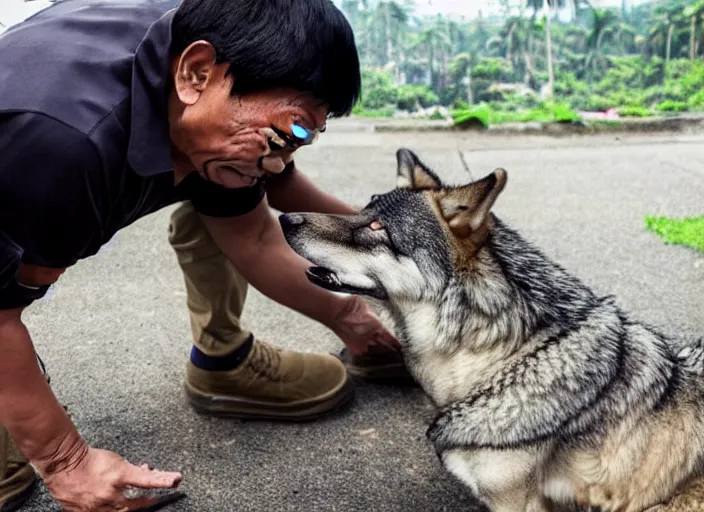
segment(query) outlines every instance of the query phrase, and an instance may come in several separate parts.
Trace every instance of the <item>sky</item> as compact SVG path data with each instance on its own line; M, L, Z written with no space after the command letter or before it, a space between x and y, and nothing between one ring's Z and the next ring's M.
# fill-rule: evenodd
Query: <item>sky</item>
M498 0L416 0L416 14L421 15L431 15L439 13L448 14L462 15L469 18L476 17L480 9L484 15L497 14L501 14L500 3ZM621 0L591 0L593 7L621 7ZM635 5L647 0L629 0L629 5ZM519 5L522 0L512 0L512 5ZM333 0L337 5L341 5L341 0Z
M453 14L473 18L481 10L484 15L497 14L501 13L499 0L416 0L416 15L431 15L439 13L448 15ZM21 0L0 0L0 23L7 26L18 22L27 17L40 8L50 4L47 0L36 0L28 2ZM621 0L590 0L595 7L605 7L610 6L617 7L621 6ZM647 0L628 0L632 6ZM339 6L342 0L332 0ZM522 0L512 0L513 5ZM0 25L0 33L3 29Z
M51 4L46 0L37 0L26 2L23 0L0 0L0 23L6 27L19 22L23 20L42 8L43 8ZM0 24L0 34L3 30L3 28Z

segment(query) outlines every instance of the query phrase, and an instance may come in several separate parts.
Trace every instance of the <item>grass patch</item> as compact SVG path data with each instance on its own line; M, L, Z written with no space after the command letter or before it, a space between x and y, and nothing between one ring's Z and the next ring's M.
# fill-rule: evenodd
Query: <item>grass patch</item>
M474 108L454 110L451 114L455 125L461 128L478 127L486 128L490 125L495 125L512 122L567 123L577 122L581 120L580 116L567 105L547 103L535 108L516 111L497 110L486 104L480 105Z
M577 122L581 120L581 117L573 110L569 106L562 104L557 104L551 107L552 112L552 116L555 122L565 123L566 122Z
M646 227L650 230L662 237L666 244L684 245L704 252L704 216L678 219L663 217L652 217L648 216L645 220Z
M652 115L650 109L644 107L638 106L626 106L618 109L619 115L626 117L648 117Z
M476 108L453 111L451 115L456 126L462 128L488 128L492 111L487 105L483 105Z
M376 109L366 109L358 105L353 109L352 114L359 117L368 118L392 118L394 114L395 110L395 106L389 106Z
M659 104L655 107L658 111L667 112L683 112L687 110L687 105L685 102L681 101L666 100Z

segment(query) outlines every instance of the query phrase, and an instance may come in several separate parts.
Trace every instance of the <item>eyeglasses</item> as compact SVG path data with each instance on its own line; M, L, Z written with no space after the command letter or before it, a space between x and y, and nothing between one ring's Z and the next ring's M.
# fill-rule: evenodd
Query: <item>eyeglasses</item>
M310 130L300 125L294 123L290 125L291 131L291 135L290 135L283 131L272 125L271 128L286 144L286 145L292 149L311 144L319 133L323 132L325 128L314 130ZM268 141L272 150L284 149L272 141Z

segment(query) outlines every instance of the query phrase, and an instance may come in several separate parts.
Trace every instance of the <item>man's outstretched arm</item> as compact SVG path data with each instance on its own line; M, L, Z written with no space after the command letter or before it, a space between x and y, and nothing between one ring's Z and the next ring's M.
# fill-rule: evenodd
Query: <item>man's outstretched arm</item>
M225 218L203 217L205 224L216 242L247 281L265 295L279 303L322 323L332 330L356 354L365 353L369 345L384 345L395 348L398 342L385 328L362 299L356 296L346 297L335 294L312 284L304 273L312 264L292 250L286 241L277 219L273 216L266 198L252 212L238 217Z

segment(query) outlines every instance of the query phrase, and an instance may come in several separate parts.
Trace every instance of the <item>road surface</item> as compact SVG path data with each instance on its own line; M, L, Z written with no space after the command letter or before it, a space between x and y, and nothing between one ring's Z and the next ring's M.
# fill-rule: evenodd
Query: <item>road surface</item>
M187 406L182 389L184 367L190 347L183 280L166 237L170 207L125 229L99 255L70 269L53 291L51 298L33 306L25 315L39 351L49 369L56 394L68 407L84 436L95 446L114 450L135 463L149 462L157 468L182 471L187 499L169 509L175 511L375 511L455 511L472 509L471 495L442 470L423 433L434 412L419 389L359 384L356 402L346 412L320 422L300 425L249 423L200 417ZM448 182L463 183L501 166L509 171L508 185L494 210L599 292L612 294L636 317L669 330L704 333L704 256L686 248L666 245L643 227L645 215L704 215L704 135L607 136L574 138L508 137L442 133L377 134L364 132L365 124L334 122L316 145L302 151L297 162L318 184L356 205L394 186L396 148L411 147ZM262 338L284 347L310 351L337 351L341 344L321 326L250 291L243 322ZM59 510L40 487L26 510ZM463 168L458 151L464 154L470 174Z

